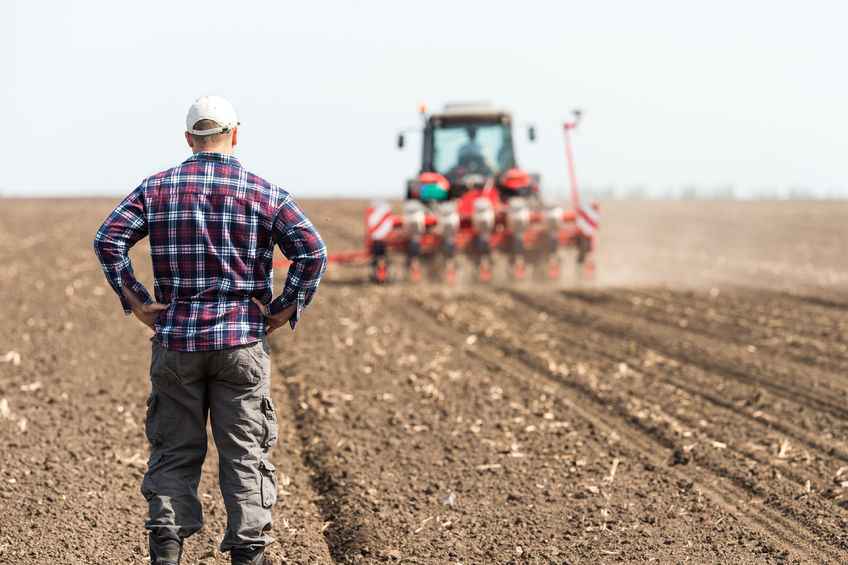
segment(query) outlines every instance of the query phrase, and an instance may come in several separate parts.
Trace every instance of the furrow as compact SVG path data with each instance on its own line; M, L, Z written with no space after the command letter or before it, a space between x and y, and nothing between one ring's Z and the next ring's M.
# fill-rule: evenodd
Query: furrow
M817 366L837 377L842 377L848 369L848 346L833 338L840 330L828 328L810 328L797 321L787 321L770 313L752 311L739 301L726 303L718 300L711 302L698 301L689 293L671 297L649 292L628 292L628 296L614 292L605 292L601 295L609 299L619 312L640 315L656 322L709 337L732 342L743 339L761 349L805 365Z
M753 531L757 531L768 537L773 545L806 561L825 561L840 556L839 549L844 549L842 541L811 525L799 521L793 509L785 508L780 501L766 500L750 490L750 485L742 478L731 474L725 469L694 459L694 465L687 467L689 474L668 465L681 447L655 427L640 420L619 404L611 404L592 389L577 381L565 379L537 354L522 348L517 348L496 337L487 337L482 342L478 355L481 361L493 365L492 354L481 351L490 348L500 351L503 357L497 357L497 365L513 367L515 372L522 374L520 367L567 388L573 395L573 408L583 417L610 431L620 435L659 468L683 481L690 480L694 475L699 486L716 505L737 516ZM472 327L459 320L443 319L439 310L419 299L414 299L415 305L425 313L450 324L454 331L473 331ZM821 537L827 537L832 546L820 547ZM584 410L587 401L596 408ZM752 507L763 503L762 509Z
M719 395L709 392L710 384L702 380L696 383L677 377L675 371L660 371L655 368L636 367L637 371L654 377L667 383L691 396L699 398L737 419L736 425L744 426L753 425L763 430L770 431L776 430L815 450L848 463L848 449L840 445L829 444L820 440L817 436L808 433L792 425L790 421L781 421L774 417L767 417L755 408L742 406L739 402L730 401ZM558 339L576 348L586 349L614 364L630 362L630 357L618 353L627 346L620 338L611 337L619 342L615 348L611 347L610 336L599 334L593 330L562 322L566 324Z
M696 340L690 339L678 329L667 328L651 322L632 317L622 320L610 315L601 303L588 308L582 301L562 296L545 295L546 302L522 292L506 289L512 298L532 307L543 309L554 317L576 325L590 327L606 334L633 341L686 364L695 365L708 372L716 372L737 381L756 384L786 399L795 401L802 399L810 406L843 420L848 418L848 409L845 402L848 398L848 390L831 382L832 376L815 369L786 362L781 364L759 357L744 347L698 336ZM811 387L798 383L812 383ZM810 389L819 389L821 393Z
M761 392L754 384L725 379L722 373L683 363L677 369L660 371L656 368L646 367L650 359L644 359L642 364L637 363L637 370L661 379L674 387L745 419L741 424L753 424L778 431L824 454L848 462L848 450L844 442L833 438L829 441L819 433L811 433L794 424L793 420L805 408L791 397L768 407L762 406L762 402L751 401ZM624 337L588 327L583 318L569 319L559 310L551 314L548 303L538 304L539 312L543 312L565 326L558 335L558 340L569 343L578 350L586 348L613 363L630 362L632 358L633 341L630 335ZM826 429L844 431L844 422L827 414L814 413L815 430ZM653 350L640 345L642 356L652 356ZM473 299L479 302L483 296L477 294ZM684 371L685 375L678 376L679 371ZM777 413L768 414L771 409ZM720 393L709 392L717 389ZM510 315L520 315L513 311Z

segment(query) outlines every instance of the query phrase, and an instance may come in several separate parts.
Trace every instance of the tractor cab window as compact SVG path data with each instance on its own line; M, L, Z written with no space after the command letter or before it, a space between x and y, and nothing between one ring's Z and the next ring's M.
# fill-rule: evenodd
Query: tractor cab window
M452 123L436 126L433 131L433 165L436 171L450 178L456 178L471 174L478 174L487 176L495 175L514 166L514 161L509 126L501 123Z

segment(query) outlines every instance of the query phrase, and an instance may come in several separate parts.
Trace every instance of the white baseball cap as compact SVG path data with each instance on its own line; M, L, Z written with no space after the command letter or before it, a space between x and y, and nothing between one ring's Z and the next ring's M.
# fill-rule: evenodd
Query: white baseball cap
M230 131L239 125L235 110L228 100L218 96L202 96L195 101L188 110L186 121L186 130L192 134L202 136L211 135ZM199 121L204 119L213 121L219 125L219 127L202 130L197 130L193 128Z

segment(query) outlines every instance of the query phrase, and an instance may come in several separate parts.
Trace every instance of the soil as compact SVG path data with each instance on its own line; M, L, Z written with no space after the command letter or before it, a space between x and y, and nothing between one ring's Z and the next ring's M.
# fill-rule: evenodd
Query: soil
M534 285L497 280L490 285L447 288L434 284L370 286L362 269L335 268L296 331L275 333L273 393L280 419L281 440L272 455L280 476L271 553L276 563L532 564L537 563L834 563L848 561L848 236L845 203L605 203L597 284ZM0 563L145 563L144 502L139 489L147 452L142 423L148 387L149 331L123 316L95 261L90 241L98 224L115 203L107 200L0 200L0 506ZM218 490L215 451L211 448L200 487L207 525L188 542L184 563L227 564L217 549L226 518ZM364 201L313 201L305 204L333 252L360 244ZM144 244L132 252L142 280L151 281Z

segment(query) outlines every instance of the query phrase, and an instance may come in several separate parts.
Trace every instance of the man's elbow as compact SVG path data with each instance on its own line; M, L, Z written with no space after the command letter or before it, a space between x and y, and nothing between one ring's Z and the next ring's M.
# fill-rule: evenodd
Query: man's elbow
M92 242L92 246L94 251L98 258L103 257L103 242L98 233L94 238Z
M120 255L120 246L116 244L116 242L107 235L100 231L95 236L92 243L95 254L102 263L115 258Z
M319 254L320 265L320 273L322 274L326 271L328 264L328 255L326 247L322 247Z

